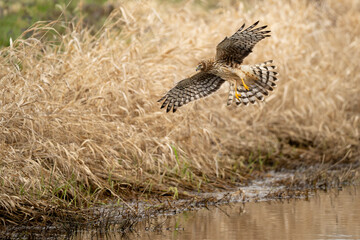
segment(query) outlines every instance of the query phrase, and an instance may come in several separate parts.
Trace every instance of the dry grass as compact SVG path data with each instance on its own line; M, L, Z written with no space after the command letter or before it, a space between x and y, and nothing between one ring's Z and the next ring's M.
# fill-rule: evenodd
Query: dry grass
M186 194L186 190L209 190L246 179L255 165L260 169L305 166L321 163L357 163L359 157L360 103L359 91L360 29L360 3L354 0L304 1L269 1L250 4L225 4L216 8L205 9L190 1L183 6L155 1L131 1L120 4L96 36L91 36L88 30L75 26L67 27L67 35L58 36L51 29L51 24L40 23L34 26L34 37L26 40L17 39L10 47L1 50L0 73L0 213L2 223L18 223L26 220L45 221L68 214L70 210L89 207L100 202L127 199L153 194ZM227 86L222 87L218 94L180 108L175 114L167 114L159 109L158 98L178 81L192 74L198 61L214 55L216 45L226 35L230 35L244 22L250 24L257 20L269 25L273 36L259 43L245 63L257 63L273 58L278 68L280 83L274 95L263 104L247 107L226 107ZM47 31L52 32L59 42L55 43L39 37Z

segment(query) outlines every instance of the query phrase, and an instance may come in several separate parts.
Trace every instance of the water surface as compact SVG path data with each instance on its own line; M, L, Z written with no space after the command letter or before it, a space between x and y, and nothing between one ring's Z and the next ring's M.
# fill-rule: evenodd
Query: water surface
M184 212L178 215L158 217L142 223L138 224L133 233L130 234L125 238L132 239L218 239L222 240L229 239L333 239L360 239L360 187L351 186L340 190L332 190L328 192L319 192L307 200L303 199L295 199L279 201L240 203L216 207L211 207L197 211ZM95 232L82 232L75 236L74 239L92 238L103 239L119 239L125 235L115 232L111 232L105 235L100 235Z

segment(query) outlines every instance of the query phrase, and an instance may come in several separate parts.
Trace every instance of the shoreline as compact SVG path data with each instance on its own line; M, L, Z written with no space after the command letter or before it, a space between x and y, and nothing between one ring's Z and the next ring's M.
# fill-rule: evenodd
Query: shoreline
M181 213L185 211L195 211L212 206L219 206L239 203L280 201L294 199L302 199L307 200L313 197L317 191L328 191L332 189L341 189L347 186L358 186L360 183L360 169L349 165L344 168L326 171L317 169L319 176L312 175L312 179L306 172L310 169L304 169L300 171L295 170L278 172L272 171L263 174L261 178L253 180L248 184L234 188L230 191L226 191L202 193L190 192L188 198L183 198L175 199L172 197L155 197L145 200L130 201L125 204L114 203L89 209L85 209L73 214L86 214L87 218L83 222L71 221L59 221L46 226L37 226L36 221L30 225L17 225L2 227L1 232L6 239L15 239L21 237L32 237L41 236L45 233L51 236L65 237L86 230L91 230L103 232L104 234L116 225L119 231L126 235L132 232L134 227L139 223L145 221L149 218L155 218L161 216L169 216ZM317 179L316 184L314 179Z

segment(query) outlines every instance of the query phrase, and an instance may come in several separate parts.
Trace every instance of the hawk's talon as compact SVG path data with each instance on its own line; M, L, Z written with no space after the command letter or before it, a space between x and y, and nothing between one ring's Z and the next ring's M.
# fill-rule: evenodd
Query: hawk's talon
M242 77L241 79L244 87L248 92L249 90L249 88L245 83Z
M249 87L244 83L244 88L248 91L249 91Z
M237 83L235 80L235 96L237 100L240 100L241 94L238 94L237 89Z

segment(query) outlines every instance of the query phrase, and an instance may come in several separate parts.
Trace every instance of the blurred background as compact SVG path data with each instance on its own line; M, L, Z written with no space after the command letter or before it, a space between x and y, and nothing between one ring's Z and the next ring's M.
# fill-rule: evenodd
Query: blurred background
M0 0L0 47L8 46L10 37L14 40L23 32L33 24L38 21L44 21L55 20L62 17L63 19L70 20L75 19L73 18L83 19L84 24L90 26L95 30L102 26L106 18L114 8L114 4L112 1L104 0L50 0ZM61 29L57 29L61 32Z
M21 35L21 33L38 21L48 21L60 19L67 21L77 19L81 21L86 26L92 28L93 32L97 30L103 25L106 18L120 3L126 1L108 0L26 0L0 0L0 47L9 46L10 38L14 40ZM218 1L209 0L211 1L195 0L194 3L202 7L210 9L218 7ZM175 4L180 4L186 2L182 0L159 0L159 2L169 2ZM61 33L65 30L58 28L57 30ZM26 35L31 37L31 32ZM237 1L231 1L235 3Z

